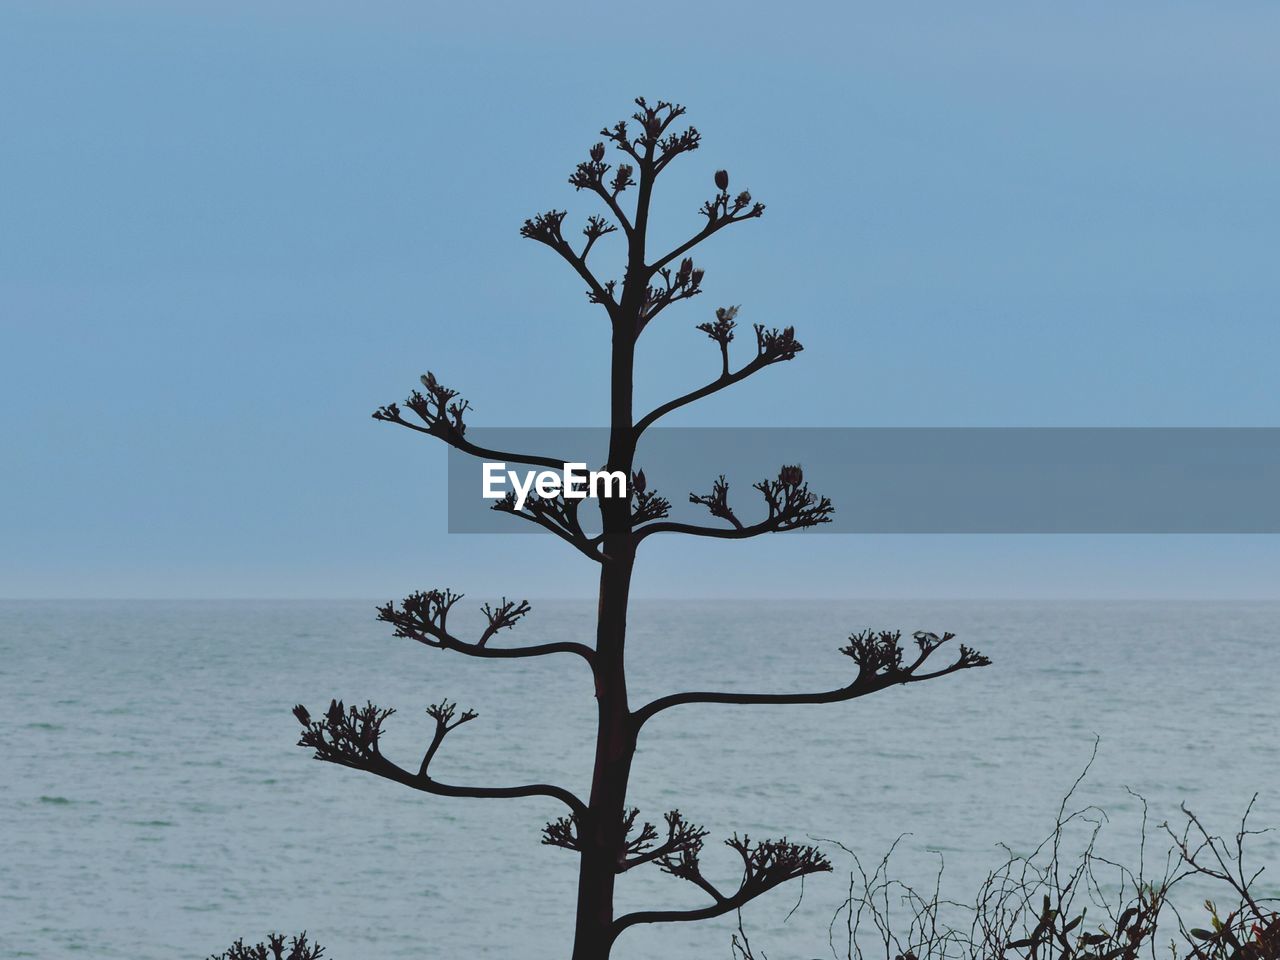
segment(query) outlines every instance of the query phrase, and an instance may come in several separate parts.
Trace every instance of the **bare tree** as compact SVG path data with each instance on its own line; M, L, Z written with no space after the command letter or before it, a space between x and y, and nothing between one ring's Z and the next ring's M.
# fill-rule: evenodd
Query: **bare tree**
M701 206L702 224L684 243L656 255L648 247L650 211L658 178L673 161L701 146L697 129L676 129L684 107L640 99L632 119L607 127L568 180L574 188L597 196L607 214L588 217L578 244L565 235L565 211L551 210L524 221L521 234L553 250L582 279L590 302L600 306L612 328L608 469L633 478L626 496L600 498L600 534L590 535L579 520L580 499L535 499L518 507L513 497L496 507L545 528L599 566L599 609L595 643L561 641L525 646L493 645L498 634L513 627L530 611L528 603L505 600L483 608L488 624L476 639L460 639L448 627L448 614L461 596L445 588L420 592L377 611L399 636L475 658L504 659L566 654L584 659L594 677L598 716L594 773L586 799L558 785L475 786L444 783L431 775L430 764L448 734L476 717L446 701L430 707L435 732L417 769L402 767L381 754L378 739L391 710L334 702L316 719L302 706L294 711L305 729L300 742L320 759L370 772L429 794L474 798L545 797L562 803L568 812L544 828L544 843L576 852L580 864L573 960L603 960L624 930L647 923L691 921L729 913L786 881L832 868L815 846L734 835L725 842L742 858L741 875L727 888L703 875L699 857L708 833L673 810L664 815L661 829L626 802L635 745L645 723L660 712L687 704L820 704L851 700L897 685L913 683L988 664L987 658L963 645L945 666L928 662L953 635L919 632L904 646L900 632L862 631L840 649L854 667L843 684L813 693L681 692L633 708L627 695L625 648L629 594L637 550L647 538L663 533L736 540L827 523L834 509L830 500L811 491L799 466L783 466L776 477L753 484L763 502L759 517L740 517L730 502L728 481L721 475L706 494L690 494L689 502L706 507L715 523L703 525L667 520L671 503L650 489L634 461L641 434L667 414L798 355L803 348L792 327L754 326L754 352L736 369L729 354L737 331L737 307L722 307L698 327L719 349L719 371L709 382L638 417L632 405L635 345L649 323L674 304L700 294L704 274L690 253L722 230L757 219L766 209L746 190L731 194L726 170L714 173L715 193ZM373 417L427 435L475 457L562 469L564 462L547 456L488 449L466 438L468 402L429 372L405 402L380 407ZM704 907L614 914L614 889L617 876L649 864L699 887L708 897ZM603 279L594 268L597 243L617 233L626 249L622 280ZM607 146L621 154L616 166L606 162Z
M1269 831L1250 828L1254 796L1230 841L1208 831L1198 816L1183 805L1181 828L1160 825L1170 842L1161 855L1153 856L1147 801L1130 790L1142 813L1135 850L1124 861L1098 853L1098 840L1110 818L1096 805L1073 807L1073 799L1092 766L1093 756L1060 803L1051 833L1027 854L1001 844L1007 857L983 879L972 898L953 900L942 895L943 866L927 886L915 886L894 875L891 864L901 836L878 862L867 864L850 848L834 840L819 839L840 849L851 859L847 896L830 921L828 939L832 958L855 960L1161 960L1280 960L1280 917L1275 900L1261 895L1259 881L1264 869L1245 864L1248 839ZM1216 891L1203 902L1206 919L1201 925L1190 924L1175 894L1195 881L1199 892ZM753 946L740 920L730 945L734 960L768 960Z

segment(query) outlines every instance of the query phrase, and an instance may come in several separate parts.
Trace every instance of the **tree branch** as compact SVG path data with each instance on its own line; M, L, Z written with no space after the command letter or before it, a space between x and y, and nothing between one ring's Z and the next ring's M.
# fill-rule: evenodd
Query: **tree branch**
M635 324L635 329L627 332L637 337L646 312L646 288L656 271L644 263L648 221L654 183L657 177L675 157L699 148L700 135L696 129L690 128L680 133L670 132L672 123L686 112L683 106L663 101L651 105L642 97L634 100L638 108L631 118L641 129L633 136L625 120L601 130L601 135L626 154L633 163L620 164L616 178L606 187L603 180L608 167L603 163L604 143L596 144L591 153L591 161L578 167L571 179L573 186L595 190L608 204L616 217L623 213L616 203L617 194L632 184L631 173L638 173L638 187L633 216L627 229L628 243L627 265L621 302L627 304L625 318L621 307L610 312L616 326L624 319Z
M405 420L399 405L391 403L374 411L373 418L397 424L442 440L459 451L487 461L527 463L561 471L566 462L538 455L519 454L482 447L472 443L465 438L466 425L464 415L471 405L460 397L459 392L442 384L429 372L420 378L427 394L414 391L404 403L423 421L424 427ZM494 503L493 509L514 514L548 529L593 560L601 563L605 558L594 549L593 542L586 536L577 520L579 501L528 499L529 512L515 511L513 495Z
M671 506L670 501L658 494L656 490L648 490L646 477L643 469L633 473L630 489L631 501L631 523L633 527L648 522L664 518L668 515Z
M657 272L663 282L659 284L648 283L645 287L635 332L637 337L655 317L672 304L696 296L702 292L700 285L704 277L704 270L695 267L692 259L687 257L682 260L679 268L675 272L665 267Z
M651 107L644 97L634 100L639 109L632 117L641 127L642 133L634 137L629 134L627 121L620 121L611 128L605 127L600 133L639 164L648 164L654 177L661 172L676 156L698 149L701 137L698 131L691 127L679 134L668 133L671 124L687 111L682 105L661 101Z
M706 495L690 494L690 502L706 506L711 514L729 522L732 528L704 527L680 522L660 521L636 529L636 543L655 533L671 532L722 539L742 539L766 533L788 531L830 522L834 507L829 499L812 493L803 479L803 472L799 466L783 466L776 480L762 480L752 486L762 494L768 508L767 518L748 526L740 521L728 503L728 483L722 474L715 482L711 493Z
M787 839L767 840L752 844L747 836L739 838L736 834L725 843L739 853L743 861L743 875L737 891L727 897L702 876L699 860L700 846L684 850L678 858L665 858L661 861L664 871L693 883L712 896L713 903L703 908L689 910L641 911L625 915L614 922L613 933L615 938L631 926L644 923L693 921L714 917L739 908L762 894L787 881L813 873L831 871L831 864L816 847L791 843Z
M604 143L597 143L591 148L589 161L579 163L573 174L569 176L569 183L577 190L587 189L601 197L623 227L625 234L629 238L633 231L633 226L618 202L617 197L628 188L636 184L632 176L634 169L630 164L623 163L619 165L612 180L606 185L605 176L612 167L603 161L605 152ZM602 135L610 135L605 130Z
M475 798L513 798L548 796L564 802L575 814L582 815L587 810L585 805L574 793L555 785L539 783L508 787L478 787L447 784L433 779L427 773L428 766L446 735L458 726L476 717L474 712L466 711L454 722L454 705L446 701L430 706L427 712L435 720L436 730L416 775L387 759L381 754L379 744L382 723L394 713L394 709L381 709L370 703L363 707L346 708L342 702L334 699L322 720L313 720L304 706L298 705L292 710L304 729L298 744L312 749L317 759L365 771L427 793L443 796Z
M709 831L686 821L679 810L673 810L663 815L667 825L667 839L659 846L651 848L652 841L657 839L658 834L653 825L646 822L637 839L628 844L627 857L620 862L619 873L624 872L647 863L656 861L661 862L681 855L690 850L700 850ZM632 821L635 815L631 814Z
M453 606L463 595L447 590L433 590L412 594L404 599L399 610L390 602L378 608L377 620L393 624L395 637L412 639L427 646L456 651L472 657L498 659L518 659L560 653L573 653L593 664L595 655L592 649L581 643L563 641L511 648L495 648L487 646L488 641L501 630L513 628L531 609L527 601L509 601L504 598L496 607L486 603L482 609L489 622L476 642L464 642L448 631L447 616Z
M611 319L616 319L618 305L613 296L614 283L610 281L603 283L597 279L587 266L583 255L576 254L562 233L562 225L567 211L552 210L525 220L520 230L521 236L540 242L554 250L569 264L588 285L588 296L591 301L605 306ZM588 249L592 241L589 233Z
M566 500L562 495L552 498L542 498L531 495L526 498L525 509L517 510L515 494L509 492L505 497L495 503L491 509L525 519L538 525L551 532L591 559L602 563L608 558L596 550L600 538L588 538L577 521L578 500Z
M427 394L414 390L404 403L423 421L424 427L406 420L398 404L392 403L379 408L372 414L373 419L393 423L436 438L466 454L489 461L506 461L543 466L557 470L563 469L564 461L543 456L505 452L479 446L465 439L466 424L463 416L471 408L469 402L462 399L458 391L446 387L437 380L432 372L428 372L420 378Z
M649 277L725 227L762 216L765 209L765 204L752 201L752 195L746 190L731 198L728 189L729 178L727 171L721 170L714 175L718 193L704 203L700 211L708 219L702 230L647 268Z
M675 410L722 390L748 377L763 366L753 361L734 373L727 372L704 386L659 406L639 420L633 429L637 440L641 434L656 421Z
M291 937L287 944L284 935L274 933L268 934L267 940L253 945L246 945L241 937L222 953L209 957L208 960L285 960L321 960L325 955L325 948L316 942L308 941L307 934L304 930L301 934Z
M593 215L588 217L587 225L583 228L583 233L587 240L579 257L585 262L592 248L597 240L610 233L616 232L617 228L602 217Z
M663 815L667 825L667 839L658 847L653 846L659 835L653 824L645 821L633 837L639 809L632 806L623 813L620 828L616 833L619 844L616 854L615 871L620 874L645 864L700 850L707 831L686 821L677 809ZM580 852L585 848L580 834L581 818L572 814L547 823L543 829L542 844Z
M717 392L743 380L767 366L792 359L805 348L795 339L794 327L767 329L762 325L754 325L758 351L752 360L735 372L729 370L729 344L734 340L738 306L716 308L716 321L699 324L697 328L718 344L721 353L722 371L719 377L702 387L661 405L639 420L633 430L636 440L652 424L670 412Z
M824 704L852 700L890 687L934 679L963 670L990 665L989 658L962 644L956 659L945 667L929 672L919 672L933 653L955 636L946 632L941 636L920 630L913 635L919 653L911 662L904 663L900 631L864 631L850 635L849 643L839 651L859 665L857 674L849 685L831 690L810 693L770 694L694 691L673 694L653 700L633 714L636 731L655 714L675 706L699 703L741 705Z

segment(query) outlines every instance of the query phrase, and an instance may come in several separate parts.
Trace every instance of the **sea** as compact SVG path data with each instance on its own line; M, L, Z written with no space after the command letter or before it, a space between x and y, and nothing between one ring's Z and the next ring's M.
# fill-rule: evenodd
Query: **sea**
M315 759L297 745L296 702L319 713L333 697L397 709L385 726L384 754L413 768L431 736L426 706L446 697L480 716L449 736L432 767L439 779L482 786L551 781L586 795L593 757L594 705L591 677L576 657L480 661L393 638L366 601L7 601L0 603L0 865L0 958L204 959L241 937L307 930L334 960L563 960L570 951L576 878L575 855L541 843L541 826L564 812L554 799L476 800L434 797ZM741 920L757 955L782 960L847 956L842 921L831 923L858 872L850 850L870 870L896 841L891 871L920 887L940 879L943 896L965 902L1008 853L1029 853L1052 829L1067 791L1085 773L1068 806L1094 808L1101 850L1120 861L1162 865L1168 842L1159 825L1180 826L1183 805L1229 839L1252 800L1251 826L1280 828L1280 605L1275 602L648 600L633 603L628 651L632 703L683 689L804 692L847 684L853 664L837 651L854 629L946 630L991 657L993 665L845 703L819 706L686 706L664 712L643 729L629 794L643 821L675 808L709 830L703 872L724 889L735 885L735 854L720 842L734 833L820 843L835 869L774 890L744 909ZM618 960L728 958L737 916L631 929L616 944ZM595 604L589 601L544 601L498 644L592 639ZM651 865L619 877L619 911L700 907L706 894ZM1280 839L1269 833L1248 837L1261 894L1280 895ZM464 636L482 621L465 599L450 622Z

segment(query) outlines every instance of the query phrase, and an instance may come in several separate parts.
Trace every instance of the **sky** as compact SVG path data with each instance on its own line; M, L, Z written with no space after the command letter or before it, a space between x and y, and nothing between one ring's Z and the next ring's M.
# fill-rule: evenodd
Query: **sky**
M445 584L473 595L592 596L596 569L550 537L446 535L444 450L368 417L376 405L402 398L428 368L472 399L474 424L599 426L606 394L608 327L563 263L517 234L524 217L556 206L578 222L595 208L564 181L605 124L629 115L635 95L686 103L704 146L671 167L656 199L659 243L690 233L717 167L769 205L764 218L718 235L700 256L706 294L670 310L646 333L638 354L638 407L658 403L715 375L715 348L693 329L718 305L742 304L741 321L795 326L806 353L670 420L700 426L1278 426L1280 160L1280 7L1270 3L648 4L634 10L568 3L94 2L7 0L0 16L0 597L378 597ZM648 541L635 589L646 596L1280 597L1278 536L796 536L742 543Z

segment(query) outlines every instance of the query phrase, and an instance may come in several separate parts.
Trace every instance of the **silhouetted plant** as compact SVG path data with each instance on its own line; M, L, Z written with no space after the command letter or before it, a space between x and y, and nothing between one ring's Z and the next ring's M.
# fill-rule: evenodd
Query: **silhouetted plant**
M941 893L942 870L928 888L917 888L890 874L891 859L901 839L869 870L855 852L837 841L822 840L843 850L853 861L847 896L828 927L832 956L860 960L873 956L896 960L1119 960L1163 956L1173 960L1280 960L1280 914L1255 889L1261 871L1245 868L1246 838L1262 832L1248 828L1251 801L1231 842L1210 833L1195 814L1183 806L1184 824L1177 830L1161 825L1173 843L1152 874L1147 804L1140 798L1142 817L1137 856L1127 864L1098 854L1097 839L1108 817L1095 805L1067 812L1083 773L1063 800L1051 834L1028 854L1013 854L988 875L971 901L946 900ZM1222 887L1228 901L1204 900L1207 920L1203 926L1188 926L1172 895L1180 883L1197 876ZM730 944L735 960L767 960L753 949L739 916L739 927ZM1068 833L1084 829L1084 840L1077 853L1067 853Z
M284 935L269 934L267 941L248 946L242 940L238 940L227 950L220 954L211 956L208 960L320 960L324 955L324 948L318 944L308 942L306 932L290 939L286 946Z
M631 478L629 496L600 498L601 534L589 536L578 518L582 501L560 497L501 500L495 508L541 526L600 566L599 611L594 646L569 640L525 646L494 646L489 642L529 613L529 603L507 601L483 608L489 625L476 640L462 640L448 628L448 614L461 596L448 590L428 590L377 610L398 636L473 657L499 659L572 653L591 669L598 706L595 767L587 799L551 783L490 787L446 784L432 777L429 765L447 735L476 716L443 702L428 709L436 730L416 772L382 756L378 738L391 710L334 703L316 720L301 706L295 712L305 729L300 742L321 759L369 772L427 793L463 797L548 797L563 803L569 813L544 828L544 843L572 851L580 857L574 960L604 960L621 932L642 923L695 920L725 914L786 881L832 869L829 861L812 845L733 837L726 842L743 860L737 885L726 891L703 875L699 856L708 831L687 822L677 810L665 814L666 837L626 802L632 760L642 726L659 712L684 704L792 704L837 702L987 664L986 658L963 646L951 663L929 670L925 663L952 635L915 633L915 652L906 658L897 632L854 633L843 651L858 667L848 684L819 692L790 694L695 691L672 694L635 708L628 702L624 651L630 583L638 547L651 536L669 533L733 540L829 523L834 508L830 500L811 491L799 466L789 466L753 485L764 502L760 517L740 519L722 475L707 495L689 494L724 526L668 521L671 503L651 489L633 460L643 431L671 412L801 353L793 327L755 326L755 354L735 370L730 357L739 307L715 309L715 320L696 325L719 349L719 373L711 381L638 417L632 407L635 344L649 323L675 304L701 295L705 273L690 252L723 229L761 217L766 207L745 190L731 194L726 170L714 172L715 193L699 209L705 221L685 242L655 257L648 249L648 228L655 181L671 162L701 146L698 130L672 128L686 110L677 104L637 99L634 117L606 128L568 178L573 188L597 195L610 216L588 216L579 247L565 235L566 211L550 210L525 220L520 233L556 252L584 283L589 301L602 307L612 328L608 469ZM468 402L429 371L403 404L385 404L372 416L438 439L475 458L562 469L563 461L546 456L488 449L467 438ZM702 889L710 900L703 908L614 914L615 877L649 863ZM622 281L601 278L589 262L602 239L618 233L626 246ZM607 144L623 155L616 168L606 162Z

